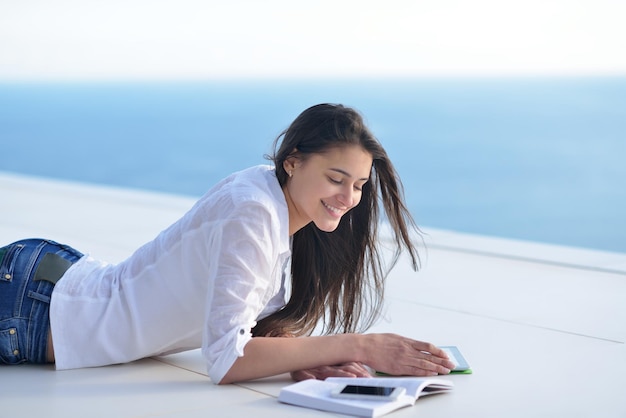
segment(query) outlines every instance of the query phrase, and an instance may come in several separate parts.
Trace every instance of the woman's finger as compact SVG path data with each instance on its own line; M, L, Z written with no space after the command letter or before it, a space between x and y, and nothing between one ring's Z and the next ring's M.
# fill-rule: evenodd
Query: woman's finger
M360 363L356 362L346 363L341 365L337 367L346 372L350 373L356 377L371 377L371 373L365 366Z
M314 374L307 370L299 370L301 371L297 371L291 372L291 378L295 381L300 381L305 380L316 379L316 377Z

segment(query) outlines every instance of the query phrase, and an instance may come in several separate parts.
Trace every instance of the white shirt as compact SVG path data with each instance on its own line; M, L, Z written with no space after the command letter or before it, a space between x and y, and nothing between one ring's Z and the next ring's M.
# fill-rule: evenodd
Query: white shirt
M86 256L71 267L57 284L52 295L50 314L57 370L123 363L151 356L201 348L211 380L218 384L239 356L243 356L243 348L252 337L251 330L258 320L281 308L285 303L284 273L290 254L287 204L273 169L267 166L258 166L234 174L223 180L208 192L179 220L135 252L131 257L117 265L107 264Z

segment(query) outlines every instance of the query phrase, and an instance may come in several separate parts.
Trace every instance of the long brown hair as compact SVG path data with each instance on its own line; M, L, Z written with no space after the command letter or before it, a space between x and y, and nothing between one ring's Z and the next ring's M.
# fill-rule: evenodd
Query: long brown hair
M330 233L319 230L312 222L294 234L291 265L291 298L282 309L259 321L253 332L255 336L301 335L310 334L322 319L321 328L322 333L343 332L360 332L370 327L379 317L384 295L384 282L389 271L397 261L403 248L410 253L413 269L417 270L419 263L418 252L411 239L410 228L419 232L404 202L402 184L384 149L365 125L358 111L341 105L321 104L305 109L275 141L273 156L268 157L274 162L277 178L282 187L288 180L288 175L283 166L284 161L296 151L299 159L304 159L313 154L322 153L332 147L359 145L373 156L371 180L364 184L360 203L343 216L336 230ZM385 264L385 258L380 250L378 236L380 200L388 222L394 234L394 246L391 259Z

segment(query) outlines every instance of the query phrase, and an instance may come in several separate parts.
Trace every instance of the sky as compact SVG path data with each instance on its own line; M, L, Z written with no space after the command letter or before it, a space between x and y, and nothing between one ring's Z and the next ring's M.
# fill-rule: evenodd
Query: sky
M626 0L410 0L320 0L316 1L274 0L0 0L0 80L205 79L223 78L350 77L505 75L626 75Z

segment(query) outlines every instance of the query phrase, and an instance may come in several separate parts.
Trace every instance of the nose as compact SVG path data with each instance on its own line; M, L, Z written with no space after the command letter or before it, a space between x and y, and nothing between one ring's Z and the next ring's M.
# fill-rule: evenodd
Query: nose
M343 205L344 205L348 208L350 208L354 206L355 200L355 192L352 186L348 186L343 189L341 194L338 197L339 202Z

